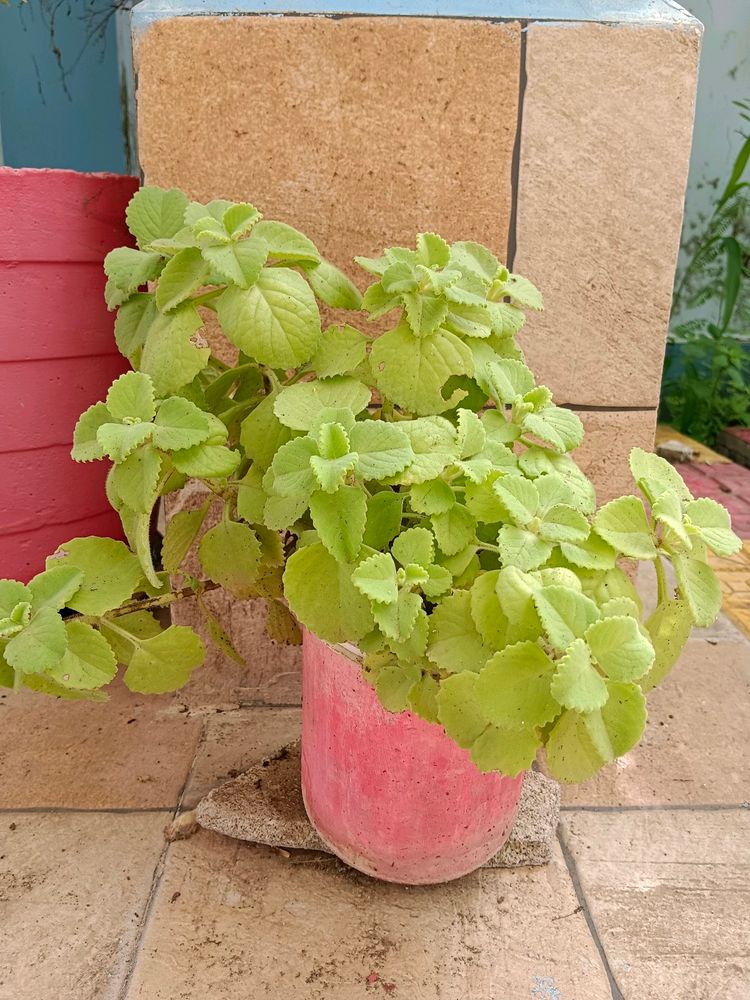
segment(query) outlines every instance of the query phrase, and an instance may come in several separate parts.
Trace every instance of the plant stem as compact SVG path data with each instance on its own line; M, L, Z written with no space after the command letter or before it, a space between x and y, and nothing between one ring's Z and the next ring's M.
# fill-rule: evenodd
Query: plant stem
M664 604L669 600L669 590L665 570L661 558L658 554L654 564L656 573L657 583L657 600L659 605Z

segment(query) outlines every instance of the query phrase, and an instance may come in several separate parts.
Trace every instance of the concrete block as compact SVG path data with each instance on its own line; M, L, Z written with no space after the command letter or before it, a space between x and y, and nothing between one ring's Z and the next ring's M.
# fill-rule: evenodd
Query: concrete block
M630 473L628 458L632 447L640 447L646 450L653 450L656 421L656 410L610 411L577 411L584 425L585 433L583 443L572 455L595 486L599 506L617 496L637 492Z

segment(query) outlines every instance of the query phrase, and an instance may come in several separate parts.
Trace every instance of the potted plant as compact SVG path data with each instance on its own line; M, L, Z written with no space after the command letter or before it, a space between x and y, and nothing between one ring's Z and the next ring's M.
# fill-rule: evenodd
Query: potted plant
M582 441L581 421L536 383L514 340L527 308L542 308L538 291L478 244L420 234L415 249L395 247L359 263L374 279L363 295L300 232L263 218L250 204L190 203L181 192L144 188L132 199L126 218L139 247L114 250L104 261L118 346L133 366L77 423L72 454L77 461L110 460L107 491L130 543L82 537L62 545L30 584L0 582L1 683L59 696L99 698L121 663L125 685L141 693L178 689L203 660L202 640L187 626L162 627L151 611L193 593L201 597L209 587L223 586L238 599L265 598L271 635L293 642L304 629L303 786L309 816L322 837L344 860L383 879L424 883L456 877L487 861L509 833L524 772L544 747L548 771L562 781L582 781L637 744L646 724L646 693L669 673L694 625L708 626L719 612L722 594L706 553L731 554L740 546L723 506L693 497L668 462L636 448L631 455L635 492L597 508L593 488L569 453ZM177 514L167 525L159 571L152 562L149 528L155 503L190 477L203 481L210 499L199 509ZM371 319L393 315L391 329L374 340L347 322L321 332L317 300L337 309L363 309ZM658 607L645 621L639 596L620 560L652 562L658 585ZM214 357L200 332L209 310L239 354L232 367ZM185 559L196 540L202 578L185 571ZM236 655L218 622L208 620L212 636L229 655ZM664 560L673 565L677 588L669 586ZM180 572L181 586L172 590L168 575Z

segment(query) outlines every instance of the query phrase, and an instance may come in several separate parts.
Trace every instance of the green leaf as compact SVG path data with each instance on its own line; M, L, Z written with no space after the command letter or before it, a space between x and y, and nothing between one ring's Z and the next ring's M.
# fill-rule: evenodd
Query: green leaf
M364 539L364 544L370 548L381 550L387 547L390 542L399 532L401 524L404 496L386 489L368 498L367 503L367 518Z
M253 285L259 278L267 258L267 249L265 243L254 233L250 238L238 242L234 241L224 246L203 247L202 256L211 268L212 272L241 288L246 289Z
M349 474L355 467L357 456L351 453L332 459L326 459L316 455L310 457L310 464L316 480L316 485L326 492L334 493L341 488Z
M203 524L210 505L208 501L195 510L177 512L168 520L162 546L161 558L163 567L166 572L172 574L177 572L196 538Z
M471 594L467 591L456 591L437 605L430 618L430 633L427 655L430 660L449 673L455 673L465 671L480 671L493 651L483 641L474 623L471 612Z
M451 589L453 582L453 577L450 571L446 567L438 565L431 565L427 571L427 579L420 585L423 592L428 598L433 599L442 595L447 591Z
M151 437L153 430L153 424L137 422L132 424L109 423L101 425L97 432L97 437L105 453L113 461L117 463L122 462L140 446Z
M553 542L564 542L582 544L587 538L590 531L589 523L583 515L573 507L565 504L559 504L550 508L542 518L539 528L540 537Z
M73 446L71 453L73 460L80 462L86 462L101 459L105 456L104 450L97 437L99 427L112 422L112 416L104 403L100 402L89 407L79 418L74 429Z
M443 479L435 479L412 486L409 495L410 506L414 511L428 515L447 513L456 501L455 495L451 487Z
M392 604L396 602L398 597L398 588L396 574L396 567L393 559L389 553L376 552L359 564L352 574L352 581L355 587L366 597L381 604Z
M211 641L226 657L243 666L245 665L245 660L237 651L219 621L211 612L204 601L198 598L198 603L201 613L206 624Z
M182 397L176 396L167 399L161 404L157 413L153 430L153 440L157 447L165 451L178 451L206 441L210 437L211 429L207 416L194 404Z
M536 310L543 310L543 305L542 296L538 290L528 279L516 274L510 274L506 286L507 294L515 301L521 305Z
M499 569L481 573L472 585L470 592L471 596L471 614L478 631L485 643L496 649L501 649L506 643L508 620L501 607L497 592L497 587L500 575Z
M302 517L308 506L309 498L302 496L283 497L271 495L266 502L263 520L267 528L278 531L287 531Z
M616 551L598 535L592 531L586 540L576 543L562 542L560 546L561 552L567 561L582 568L594 570L603 570L610 569L615 567L617 555Z
M139 246L145 247L151 244L154 240L172 237L182 229L188 200L182 191L175 189L165 190L155 186L144 186L133 195L126 210L126 220L128 228L138 241Z
M608 691L604 678L598 673L592 662L588 646L583 639L577 638L571 644L562 658L558 661L551 687L552 694L559 704L566 708L582 712L589 712L601 708L608 699Z
M487 387L494 401L502 408L503 404L512 404L518 395L523 395L533 389L535 382L533 374L523 362L511 359L499 359L487 365L486 376Z
M673 493L682 501L692 501L692 495L678 472L667 460L662 457L639 448L633 448L630 453L629 463L633 478L651 504L660 496L665 493Z
M222 221L227 234L233 239L238 239L254 227L261 218L261 213L252 205L248 203L238 203L233 205L225 211L222 217Z
M479 243L468 241L460 241L452 244L450 249L451 261L460 267L463 272L470 271L482 279L490 283L495 278L502 267L496 257L485 247Z
M310 459L317 454L317 446L311 438L301 437L292 440L281 446L274 457L271 467L273 471L273 491L282 496L296 497L308 499L317 486L317 482L311 467Z
M354 470L358 476L365 480L382 480L402 472L409 464L413 456L410 440L397 425L378 420L367 420L355 424L350 433L351 450L359 456Z
M484 425L477 414L470 410L459 408L457 412L458 423L457 442L460 458L465 459L477 454L484 449L486 442L486 433Z
M492 726L478 737L471 748L471 759L482 772L497 771L509 777L515 777L521 772L531 767L538 749L541 744L534 732L529 730L513 731Z
M592 654L606 674L613 680L626 682L636 680L644 675L653 664L655 653L653 646L641 629L638 621L631 616L610 616L591 625L586 632L585 637Z
M480 672L476 687L476 694L485 716L497 727L513 729L525 729L543 726L552 721L560 711L550 690L550 686L554 673L554 664L535 642L522 642L507 647L493 655Z
M64 624L58 613L50 607L42 607L32 618L28 625L8 642L4 651L4 656L8 664L15 669L24 673L44 673L56 665L65 653L67 639Z
M369 388L354 378L337 376L326 380L300 383L281 390L274 400L274 412L281 422L292 429L310 431L323 412L332 407L350 409L355 415L365 409L370 401L371 394Z
M110 476L111 486L124 503L135 511L146 513L151 511L157 498L162 458L150 445L146 444L137 449L121 463L113 467Z
M114 420L136 419L145 422L151 421L155 414L154 388L150 378L142 372L131 371L122 375L113 382L108 392L106 400L106 407Z
M635 684L617 682L609 680L607 682L609 697L605 705L597 712L588 713L585 717L585 723L594 745L604 760L610 761L625 754L637 744L643 733L647 718L646 700L640 688Z
M414 564L424 567L429 567L434 561L434 539L432 533L425 527L414 527L405 530L395 538L391 547L394 558L403 566Z
M433 515L431 520L435 537L439 547L445 555L454 555L461 551L475 540L476 521L472 513L463 504L455 503L446 513Z
M268 247L268 256L274 260L279 260L302 264L307 263L321 264L321 258L314 244L304 235L292 227L282 222L262 220L256 224L253 233L255 237L262 238Z
M79 537L71 540L60 546L56 553L47 559L47 569L63 565L67 568L73 568L83 573L83 582L74 596L68 599L68 607L87 615L100 616L129 600L141 580L142 572L138 558L122 542L107 538L89 537Z
M423 294L417 291L403 292L403 300L407 321L414 335L422 336L434 333L442 324L446 317L448 310L448 304L445 299L429 293Z
M299 624L285 604L278 600L267 600L266 632L272 640L285 645L302 645L302 636Z
M553 777L562 782L571 783L586 781L594 775L606 762L594 745L586 725L585 716L577 712L568 710L563 713L551 729L546 746L546 757L549 770Z
M261 556L261 547L255 532L245 523L223 520L206 532L201 540L198 552L201 565L207 576L239 598L245 600L253 596L255 583Z
M402 589L398 594L396 602L383 604L374 603L372 607L373 617L384 635L399 642L406 641L414 629L417 622L417 618L422 606L421 598L417 594Z
M561 453L569 452L579 446L583 438L583 426L577 415L570 410L555 406L549 406L536 413L530 413L525 416L522 423L524 431L529 432L547 444L554 450Z
M418 716L428 722L437 722L437 696L439 689L439 683L429 674L425 673L411 688L409 694L409 708Z
M595 603L583 594L560 585L543 586L533 593L533 601L545 632L553 647L564 653L575 639L583 636L589 626L598 619L599 613Z
M553 550L553 545L539 538L532 532L515 526L506 524L500 528L497 541L501 560L504 565L513 566L523 571L531 571L544 564L549 558Z
M471 351L459 338L443 330L420 338L416 337L404 322L396 328L382 335L374 342L371 353L371 366L377 387L384 396L417 415L436 414L456 406L463 394L459 391L453 393L449 400L443 397L442 388L453 375L472 375L473 365Z
M367 356L367 339L360 331L346 324L341 326L330 326L323 334L316 352L311 362L311 366L319 378L328 378L334 376L347 374L357 368Z
M157 253L148 253L128 247L119 247L109 252L104 259L104 271L113 286L126 297L140 287L158 276L164 259ZM110 308L115 305L119 305L122 298L115 300L110 294L108 304Z
M83 580L83 573L74 567L64 566L53 566L31 579L28 584L28 590L31 595L30 599L35 610L47 607L55 611L62 609L76 593L79 589Z
M321 333L318 308L312 291L300 274L283 266L263 269L256 282L247 289L232 285L225 290L217 301L218 318L227 337L249 357L274 368L288 369L303 364L311 359L317 349Z
M625 496L611 501L603 506L596 514L594 520L594 528L601 537L618 551L629 557L646 560L656 559L656 549L643 504L636 496Z
M49 675L58 683L69 688L83 690L94 690L110 682L117 674L117 663L113 650L103 635L89 625L79 621L70 621L64 625L67 636L67 648L61 660L49 671Z
M539 495L534 483L519 475L508 475L496 480L493 485L494 490L516 524L521 527L527 526L537 512L539 505Z
M319 542L296 550L288 560L284 576L284 592L291 609L300 621L324 641L333 642L355 642L374 629L374 624L368 599L357 590L351 579L354 567L341 564Z
M239 453L222 445L200 444L187 449L177 451L173 453L172 460L175 467L178 471L188 476L205 479L216 478L225 478L229 476L236 470L240 463L241 457Z
M291 431L279 421L274 412L277 393L270 393L242 422L240 434L240 442L248 458L252 460L263 470L269 467L276 453L291 437Z
M209 267L203 257L199 248L191 247L181 250L167 262L161 274L155 294L155 300L158 307L162 312L168 312L184 301L195 291L206 283L209 273Z
M152 323L142 350L140 365L141 370L151 376L157 396L164 397L177 392L192 381L207 365L211 352L206 342L198 332L204 324L192 302L184 302L167 315L161 314Z
M155 636L141 641L135 650L123 678L126 685L131 691L147 694L157 694L176 690L186 684L195 668L201 665L204 659L205 651L202 641L192 629L186 626L171 626Z
M413 687L419 680L421 676L418 666L408 663L390 664L386 665L378 671L375 681L375 688L379 699L386 710L392 712L400 712L405 710L409 703L409 694Z
M318 491L313 493L310 499L310 510L313 522L322 543L338 562L349 564L355 561L362 545L366 519L366 496L360 488L355 486L341 486L334 494Z
M452 464L458 458L455 431L453 427L445 418L437 416L400 422L398 427L409 437L414 457L405 471L397 479L405 485L419 484L435 478L441 474L447 466Z
M740 551L742 547L742 541L731 529L731 519L727 510L720 504L709 498L699 498L688 503L685 510L688 521L711 550L720 556L730 556Z
M696 625L706 628L715 621L721 609L722 599L720 583L714 571L705 563L695 558L680 555L676 555L672 559L680 595L686 601Z
M132 640L149 638L160 634L162 630L158 621L148 611L139 611L117 616L112 620L118 631L114 631L107 624L106 620L99 625L99 630L111 647L118 663L128 665L138 644ZM128 633L123 637L122 632Z
M675 665L693 629L693 616L686 602L678 600L668 600L666 603L659 605L647 621L645 626L650 636L655 652L654 662L647 674L639 682L643 691L648 692L665 678Z
M330 307L356 310L362 307L362 297L358 289L345 274L328 261L321 259L318 265L306 268L307 278L317 298ZM323 374L318 366L314 364L314 368L322 378Z
M468 749L487 727L488 722L483 713L476 691L478 675L471 671L453 674L440 682L439 690L436 697L438 714L438 720L448 734L460 747Z

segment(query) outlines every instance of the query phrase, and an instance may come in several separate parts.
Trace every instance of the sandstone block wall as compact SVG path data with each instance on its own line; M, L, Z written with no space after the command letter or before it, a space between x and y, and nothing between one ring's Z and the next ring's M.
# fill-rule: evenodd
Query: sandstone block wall
M377 253L384 245L412 241L417 230L435 230L449 239L478 239L539 285L546 299L545 313L531 317L521 337L530 364L561 402L579 411L588 431L578 459L595 482L601 501L628 489L627 454L631 446L652 447L692 128L701 25L668 0L636 0L618 5L584 0L512 0L490 3L458 0L440 5L440 17L422 0L284 3L280 0L144 0L133 11L139 154L145 182L182 188L199 200L221 196L252 201L267 214L302 228L330 259L362 283L351 257ZM221 617L251 665L245 673L216 654L187 691L195 704L296 701L298 656L262 643L258 608L243 611L226 606ZM177 613L192 623L196 613L188 607Z

